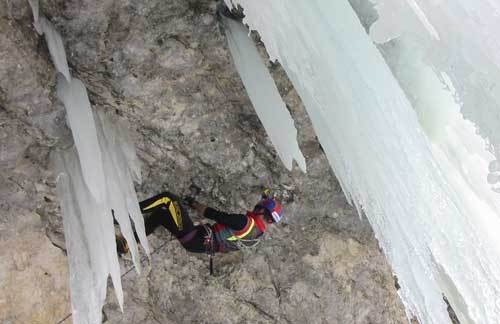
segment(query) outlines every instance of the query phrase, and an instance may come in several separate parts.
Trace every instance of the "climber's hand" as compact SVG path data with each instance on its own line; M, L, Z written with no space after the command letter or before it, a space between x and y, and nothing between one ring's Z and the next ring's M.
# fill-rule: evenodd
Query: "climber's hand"
M194 208L197 203L194 197L188 196L187 196L183 199L184 201L189 207Z

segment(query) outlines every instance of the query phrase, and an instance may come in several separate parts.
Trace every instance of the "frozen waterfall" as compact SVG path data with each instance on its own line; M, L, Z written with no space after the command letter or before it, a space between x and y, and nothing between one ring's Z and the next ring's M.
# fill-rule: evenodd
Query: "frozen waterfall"
M491 1L433 0L379 0L374 7L369 1L350 1L302 0L225 0L229 4L242 5L246 17L243 21L259 32L271 58L276 59L282 64L304 103L319 139L349 201L365 213L399 280L401 297L406 306L408 317L416 316L421 323L451 323L443 297L447 298L462 323L497 323L500 316L500 198L487 184L488 164L499 151L500 136L499 89L500 46L495 33L500 26L499 14L500 6ZM370 27L369 20L378 15L378 20ZM490 170L496 172L496 163L492 163Z
M102 320L102 308L105 301L108 277L111 276L116 295L121 308L123 309L123 295L121 283L121 273L116 251L115 232L113 221L113 215L118 222L122 233L127 240L136 269L140 272L140 256L133 232L134 228L145 251L149 256L149 249L144 227L144 222L138 203L133 181L140 182L140 166L130 137L124 122L100 112L94 116L84 84L76 78L71 77L66 59L62 38L55 28L39 11L39 4L37 0L30 0L36 31L45 37L53 63L59 73L57 83L57 95L66 108L67 121L73 135L74 147L55 152L53 156L58 176L58 192L62 208L66 243L70 272L70 283L73 324L99 324Z

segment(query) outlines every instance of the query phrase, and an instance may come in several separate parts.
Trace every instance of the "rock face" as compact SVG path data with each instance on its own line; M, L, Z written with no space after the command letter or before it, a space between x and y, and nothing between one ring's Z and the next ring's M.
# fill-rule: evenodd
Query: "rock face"
M48 163L48 156L51 148L57 141L61 110L53 95L54 73L46 52L30 26L28 5L20 2L2 1L0 7L0 208L0 323L55 323L70 311L69 301L67 261L63 251L52 244L48 237L54 237L54 242L63 242L61 231L61 218L57 214L53 182L50 178ZM49 216L53 221L49 223Z
M303 175L297 168L288 173L279 160L254 112L232 62L215 15L216 1L172 0L154 1L117 0L66 2L49 0L41 2L41 10L56 26L63 37L72 74L85 82L94 109L115 112L135 126L138 153L143 163L143 184L137 187L139 197L144 198L165 189L184 195L192 182L202 188L199 200L220 209L243 212L255 205L262 185L270 186L288 197L285 221L271 230L269 235L254 250L215 256L216 276L209 276L207 256L189 254L161 228L150 237L153 253L150 266L139 277L134 271L126 272L131 266L130 260L123 259L124 276L125 312L121 313L110 290L104 314L109 323L377 323L406 323L389 266L379 250L370 228L347 203L330 169L299 98L279 65L268 63L269 67L297 125L300 145L307 161L308 173ZM56 323L69 313L67 271L61 222L49 160L50 150L71 143L61 103L54 97L55 74L44 42L31 27L32 18L27 1L0 1L0 193L2 209L0 216L0 323Z
M35 323L40 324L57 322L69 312L68 272L66 259L60 249L53 246L45 234L39 217L36 213L21 212L16 216L20 219L9 222L3 226L0 242L2 246L0 253L0 289L2 293L0 300L1 319L3 323Z

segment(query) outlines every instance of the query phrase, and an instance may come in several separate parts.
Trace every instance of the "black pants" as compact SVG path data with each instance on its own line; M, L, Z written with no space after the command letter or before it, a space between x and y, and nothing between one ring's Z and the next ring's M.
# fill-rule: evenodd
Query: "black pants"
M140 202L140 208L145 217L144 219L146 235L150 235L159 225L163 226L169 230L181 243L185 249L191 252L202 253L206 252L206 248L204 243L207 232L202 225L195 226L189 216L188 211L180 204L181 199L177 196L169 192L164 192ZM185 238L191 238L186 241Z

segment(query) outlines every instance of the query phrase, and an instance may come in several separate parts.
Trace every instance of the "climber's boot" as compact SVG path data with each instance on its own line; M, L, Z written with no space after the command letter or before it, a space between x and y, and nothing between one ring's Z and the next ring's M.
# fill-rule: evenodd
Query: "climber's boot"
M120 234L116 234L115 239L116 237L116 241L117 251L118 255L120 256L129 252L129 247L127 242L125 238Z

